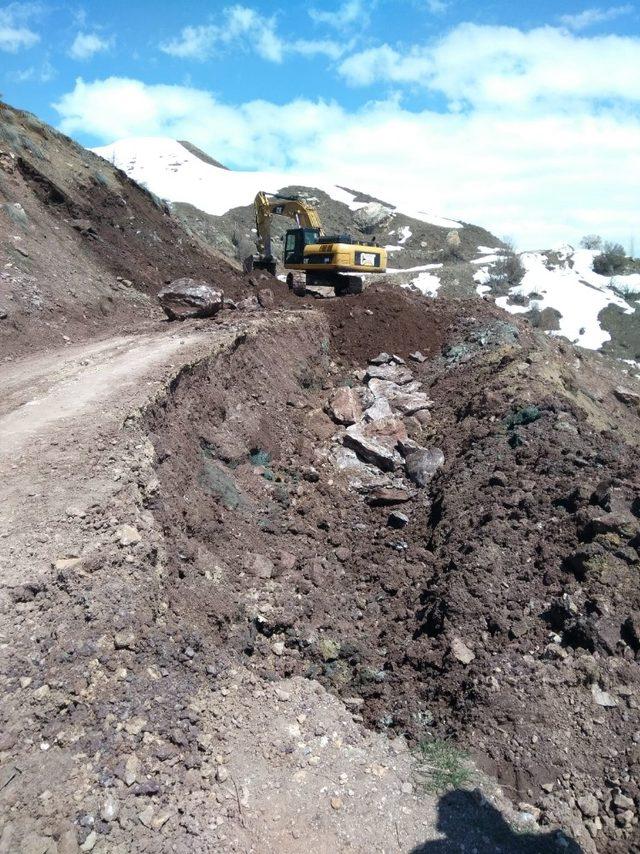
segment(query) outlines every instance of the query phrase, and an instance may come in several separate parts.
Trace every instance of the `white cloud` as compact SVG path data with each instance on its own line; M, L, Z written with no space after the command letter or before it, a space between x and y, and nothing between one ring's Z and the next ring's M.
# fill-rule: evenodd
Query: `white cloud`
M631 13L634 7L630 4L624 4L626 5L603 8L589 8L577 14L566 14L561 16L559 20L566 26L575 30L581 30L599 24L607 22Z
M454 104L470 104L476 107L501 107L511 109L528 109L537 104L546 106L563 103L574 109L577 100L603 100L640 101L640 38L611 35L584 38L558 28L544 27L525 32L511 27L477 25L464 23L433 44L413 46L399 51L388 45L357 53L345 59L339 67L339 72L351 85L368 85L377 81L420 85L443 94Z
M61 117L60 129L71 134L87 134L102 143L133 136L165 136L190 140L224 163L247 169L290 169L326 173L334 183L357 188L380 197L401 200L409 207L431 211L486 226L499 236L511 233L523 247L550 246L594 231L625 242L637 227L637 200L640 196L640 118L626 110L600 110L596 115L577 104L572 112L512 114L494 108L465 113L411 112L394 100L367 103L353 113L332 102L300 100L281 105L259 100L236 105L220 103L208 92L190 87L149 85L137 80L113 78L86 83L81 80L55 106Z
M433 61L428 52L420 48L410 48L402 53L386 44L356 53L346 58L339 67L339 73L353 86L366 86L378 81L398 83L422 83L428 86L433 73Z
M361 27L367 25L369 21L369 14L367 8L362 0L346 0L334 10L311 8L308 15L317 23L330 26L336 29L343 31L348 27L353 27L357 25Z
M288 44L287 50L307 57L320 56L325 56L333 60L337 60L353 47L353 42L341 43L330 40L312 40L298 39Z
M26 2L25 3L15 2L0 8L0 51L14 53L32 47L40 41L40 36L29 25L30 21L41 12L41 8L38 4Z
M237 43L250 45L258 55L267 60L278 63L282 61L284 48L283 42L275 31L275 18L266 18L252 8L239 5L233 5L222 10L223 23L184 27L178 38L160 45L160 49L167 54L180 58L203 60Z
M110 49L113 43L111 39L105 39L95 33L90 33L78 32L69 50L69 55L74 59L82 61L89 59L98 53L104 52Z

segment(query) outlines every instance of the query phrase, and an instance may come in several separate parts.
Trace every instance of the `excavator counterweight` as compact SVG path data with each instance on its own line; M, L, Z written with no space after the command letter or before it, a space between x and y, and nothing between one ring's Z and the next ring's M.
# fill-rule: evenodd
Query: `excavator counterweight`
M349 235L325 235L317 210L301 197L274 195L261 191L255 196L255 208L258 256L251 256L245 260L245 271L255 268L266 269L274 275L278 265L272 250L271 223L274 215L280 215L295 220L297 228L287 230L284 241L283 266L287 272L287 283L292 290L303 293L306 285L327 285L333 287L336 294L361 292L363 285L363 274L385 272L387 257L385 249L376 245L364 244Z

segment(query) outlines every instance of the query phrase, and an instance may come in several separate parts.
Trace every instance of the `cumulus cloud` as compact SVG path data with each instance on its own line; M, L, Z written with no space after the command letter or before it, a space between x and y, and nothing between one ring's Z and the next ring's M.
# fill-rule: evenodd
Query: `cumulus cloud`
M498 110L452 113L407 110L396 100L367 103L353 113L332 102L299 99L282 105L260 100L234 105L217 101L210 92L190 87L153 85L116 77L90 82L79 81L55 106L61 117L60 128L67 133L88 135L98 143L110 142L118 138L155 135L190 140L221 161L245 169L287 169L326 173L332 180L411 207L436 212L484 225L499 235L511 234L525 247L546 246L596 231L610 238L626 239L637 222L637 200L640 196L640 118L625 111L607 110L593 114L577 106L573 113L510 115Z
M575 107L576 100L596 101L601 100L640 101L640 38L609 35L587 38L554 27L542 27L525 32L512 27L478 25L466 23L458 26L439 40L427 45L415 45L402 51L386 45L353 54L340 64L338 71L351 85L369 85L374 82L411 83L445 95L451 103L481 107L498 106L511 109L529 109L536 104L548 106L563 102Z
M160 45L161 50L170 55L180 58L203 60L238 43L250 45L262 58L272 62L281 62L283 57L283 43L276 31L274 18L267 18L251 8L235 4L222 10L223 24L209 24L185 27L177 38Z
M69 50L69 55L74 59L82 61L87 60L99 53L109 50L113 43L111 39L105 39L95 33L78 32Z
M36 3L26 3L14 2L0 8L0 51L14 53L32 47L40 41L40 35L31 28L31 21L41 13L41 7Z
M632 12L634 7L630 4L603 8L589 8L579 13L561 15L560 20L563 24L571 29L580 30L599 24L607 22L628 14Z

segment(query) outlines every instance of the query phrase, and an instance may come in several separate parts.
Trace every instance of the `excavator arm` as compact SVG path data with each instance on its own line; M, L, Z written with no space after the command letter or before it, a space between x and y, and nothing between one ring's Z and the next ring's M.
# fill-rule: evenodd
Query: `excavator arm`
M274 215L287 217L295 221L299 227L317 229L321 236L323 232L319 216L316 210L301 199L296 197L276 196L260 191L255 198L255 208L258 250L265 260L273 258L271 244L271 222Z

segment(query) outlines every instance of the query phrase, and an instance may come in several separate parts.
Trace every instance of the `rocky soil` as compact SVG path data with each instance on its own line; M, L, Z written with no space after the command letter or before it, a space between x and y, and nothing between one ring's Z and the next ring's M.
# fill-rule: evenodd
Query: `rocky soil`
M391 285L372 285L360 296L321 300L295 297L271 277L245 278L183 233L169 214L115 170L108 173L135 219L129 232L111 210L112 191L86 196L84 152L30 117L3 109L2 187L27 214L27 232L2 231L9 317L1 321L0 475L6 487L0 511L0 852L55 854L86 852L348 851L640 852L640 598L639 383L603 356L575 349L477 299L429 299ZM212 318L168 323L152 295L177 274L207 282L226 296ZM435 794L423 786L444 771L425 760L434 749L464 772L447 780L454 790ZM76 229L58 192L92 216L93 228ZM42 311L26 301L28 276L43 298ZM101 313L102 286L113 291L113 312ZM66 288L74 269L83 295ZM42 157L32 151L39 133Z

